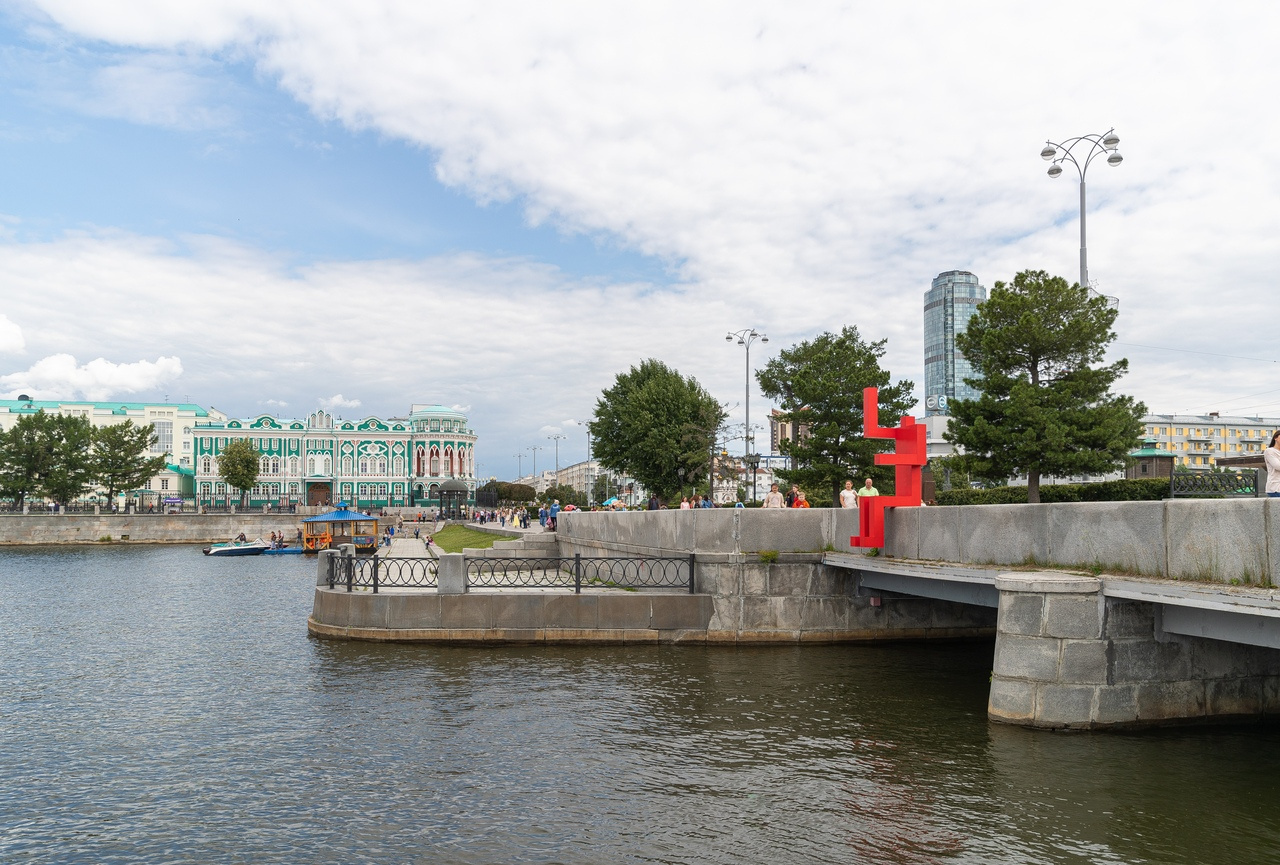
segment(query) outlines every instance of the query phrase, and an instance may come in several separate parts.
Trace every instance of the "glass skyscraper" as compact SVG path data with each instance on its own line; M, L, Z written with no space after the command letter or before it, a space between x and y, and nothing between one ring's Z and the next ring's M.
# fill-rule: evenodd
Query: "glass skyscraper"
M924 298L924 355L926 416L948 414L948 403L955 399L970 399L978 397L978 391L964 383L964 378L974 376L971 366L955 346L955 334L964 332L979 303L985 301L987 292L974 274L964 271L950 271L938 274Z

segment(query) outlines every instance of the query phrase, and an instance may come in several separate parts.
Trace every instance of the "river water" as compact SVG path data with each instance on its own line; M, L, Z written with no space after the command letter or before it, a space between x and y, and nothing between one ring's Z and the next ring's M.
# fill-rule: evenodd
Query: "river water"
M991 643L800 648L562 647L467 648L346 643L307 637L315 563L294 556L209 560L196 547L9 548L0 553L0 861L6 862L859 863L1275 863L1280 859L1280 731L1265 726L1121 734L1061 735L990 725L984 716Z

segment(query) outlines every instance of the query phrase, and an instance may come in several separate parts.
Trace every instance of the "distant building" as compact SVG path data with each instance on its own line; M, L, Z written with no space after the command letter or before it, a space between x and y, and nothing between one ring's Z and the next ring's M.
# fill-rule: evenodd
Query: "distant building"
M213 505L239 498L219 477L217 461L224 448L234 439L248 439L262 455L258 482L250 492L250 505L330 504L345 501L360 509L394 506L437 507L441 484L452 479L467 484L469 503L473 503L476 486L474 448L477 439L464 414L441 405L414 405L408 418L344 420L320 409L301 419L279 419L267 414L245 419L212 418L195 426L195 492L200 505Z
M1176 467L1205 471L1211 470L1221 457L1235 457L1253 454L1260 455L1266 448L1272 434L1280 428L1280 418L1233 416L1223 416L1215 411L1205 415L1173 414L1149 414L1143 417L1148 447L1172 455Z
M131 501L141 507L162 508L164 498L190 498L192 494L193 459L193 427L211 417L221 417L219 413L188 403L104 401L42 400L21 398L13 400L0 400L0 431L8 431L22 417L43 411L47 414L84 417L96 428L132 421L135 427L154 425L156 440L150 449L150 456L168 456L167 466L141 489L120 492L116 503L107 503L100 490L91 492L87 498L109 507Z
M951 400L977 398L978 391L964 383L964 379L974 375L971 366L956 347L956 334L964 332L979 303L986 300L987 292L975 275L966 271L948 271L938 275L924 296L924 358L926 415L946 415Z
M770 426L770 441L771 447L770 454L776 456L782 454L781 443L785 441L796 442L808 436L808 426L786 419L786 413L776 409L771 409L769 420Z

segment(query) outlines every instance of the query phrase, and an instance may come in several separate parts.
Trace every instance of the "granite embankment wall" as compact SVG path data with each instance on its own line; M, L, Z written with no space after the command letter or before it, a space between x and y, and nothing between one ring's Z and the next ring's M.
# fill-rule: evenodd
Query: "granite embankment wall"
M716 643L857 642L897 639L963 638L994 634L995 610L923 598L899 598L881 605L878 593L859 593L856 576L850 570L822 565L824 551L850 552L849 538L857 532L857 511L834 509L776 510L753 509L709 509L703 510L612 513L570 513L561 517L557 537L561 555L695 555L697 592L711 596L713 608L704 639Z
M1280 583L1280 499L1250 498L1246 499L1184 499L1149 502L1105 502L905 508L890 509L886 516L886 554L896 557L984 565L1039 565L1161 578L1264 585Z
M15 545L97 543L108 537L111 542L144 543L203 543L224 541L243 531L249 538L266 537L273 531L282 531L291 538L300 526L297 515L248 513L244 514L119 515L37 514L0 516L0 545Z

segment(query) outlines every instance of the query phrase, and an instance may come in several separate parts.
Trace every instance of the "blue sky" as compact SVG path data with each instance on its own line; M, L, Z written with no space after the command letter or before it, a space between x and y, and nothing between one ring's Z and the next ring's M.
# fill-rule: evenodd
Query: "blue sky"
M1274 336L1259 325L1280 248L1280 171L1257 142L1276 141L1280 120L1265 110L1279 70L1268 37L1279 22L1271 5L1164 3L1157 19L1141 8L1083 1L1071 16L1011 2L972 11L947 4L810 3L792 9L769 3L649 4L624 8L585 3L455 5L387 0L200 0L168 5L132 0L17 0L0 11L0 394L143 399L175 394L237 414L303 415L320 405L353 415L404 413L413 402L463 406L481 437L479 462L487 474L514 475L516 453L564 432L563 463L585 457L583 421L618 371L654 356L697 378L742 421L743 357L724 332L754 326L771 336L752 361L846 323L886 345L892 375L922 382L922 294L939 271L970 269L988 286L1028 267L1076 276L1077 190L1070 178L1048 179L1038 152L1044 141L1117 127L1126 159L1120 168L1095 167L1090 173L1089 269L1099 289L1122 299L1113 356L1132 361L1121 387L1156 411L1215 410L1280 415ZM751 416L758 424L769 404L753 389Z

